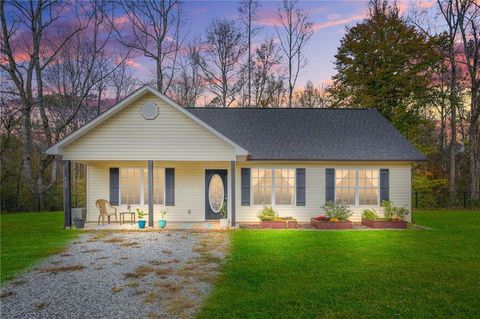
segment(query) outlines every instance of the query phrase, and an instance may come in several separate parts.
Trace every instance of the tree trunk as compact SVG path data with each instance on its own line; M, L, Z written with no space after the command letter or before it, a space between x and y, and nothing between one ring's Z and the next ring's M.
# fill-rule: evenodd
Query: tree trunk
M472 91L471 103L471 116L469 128L470 148L470 187L471 195L472 199L480 199L480 158L479 148L480 140L479 133L480 135L479 126L479 105L478 90Z
M28 187L31 188L32 184L32 178L31 155L31 118L30 107L24 105L22 112L22 127L21 131L22 141L22 152L23 170L23 174L26 180ZM24 104L29 102L23 102Z

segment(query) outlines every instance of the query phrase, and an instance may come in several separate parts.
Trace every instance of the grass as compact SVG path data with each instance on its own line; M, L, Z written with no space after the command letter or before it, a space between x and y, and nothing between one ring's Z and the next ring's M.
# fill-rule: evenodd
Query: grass
M63 214L59 212L40 212L38 213L22 213L0 214L0 282L4 282L13 278L24 270L40 261L44 257L61 252L70 239L77 237L77 232L74 230L63 230Z
M396 317L407 318L440 318L451 317L474 318L480 313L480 232L480 212L431 211L414 213L416 223L433 228L430 230L384 231L267 231L239 230L231 233L231 254L216 287L205 303L199 317L204 318L388 318Z

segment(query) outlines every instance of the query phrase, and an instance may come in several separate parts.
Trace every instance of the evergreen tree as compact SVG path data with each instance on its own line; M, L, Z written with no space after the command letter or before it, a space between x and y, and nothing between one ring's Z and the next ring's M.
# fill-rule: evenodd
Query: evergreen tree
M419 142L415 137L420 135L419 130L423 123L425 107L432 101L432 79L435 65L440 62L440 56L437 49L437 39L433 38L429 39L407 23L400 15L396 4L389 5L387 1L371 1L370 5L369 14L365 20L348 30L342 40L336 56L336 69L338 73L333 77L334 83L329 91L332 96L334 106L376 108L402 132L414 142Z

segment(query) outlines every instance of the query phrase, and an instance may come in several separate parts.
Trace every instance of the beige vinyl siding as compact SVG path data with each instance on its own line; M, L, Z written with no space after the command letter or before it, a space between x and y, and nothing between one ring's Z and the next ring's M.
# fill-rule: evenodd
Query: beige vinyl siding
M299 167L306 168L306 206L275 206L281 216L293 216L301 222L309 222L310 218L323 213L321 206L325 203L325 168L388 168L390 176L390 198L396 206L403 206L411 209L411 165L406 163L320 163L306 162L302 163L280 162L237 162L236 177L236 222L258 222L257 213L262 207L261 205L241 206L241 167L295 168ZM159 212L164 209L168 210L167 220L177 222L201 222L205 220L205 169L225 169L229 170L228 179L228 198L231 198L231 185L230 162L156 162L154 167L175 167L175 206L154 205L155 218L155 223L160 217ZM87 221L96 221L98 217L98 211L95 206L95 201L100 198L109 199L109 167L147 167L147 161L120 161L98 162L88 162L87 201ZM351 206L354 213L351 220L358 223L361 219L362 209L370 206ZM126 211L126 206L118 206L118 212ZM134 206L143 209L147 214L148 206ZM381 215L383 210L374 206ZM230 199L228 211L231 212Z
M79 160L160 160L193 161L229 161L235 159L235 151L233 147L188 117L149 92L132 103L64 148L64 159ZM153 120L145 120L140 113L140 108L146 103L153 103L159 106L159 116Z
M154 162L154 167L171 167L175 168L175 206L154 205L154 218L155 224L160 217L159 211L164 210L168 211L166 218L168 221L179 222L200 222L205 221L205 169L229 169L231 162ZM147 167L147 162L143 161L129 161L113 162L88 162L88 169L87 222L97 221L98 217L98 211L94 204L97 199L109 199L109 167ZM140 208L148 215L148 206L144 205L133 205L132 209ZM127 210L126 205L121 205L116 208L119 213ZM228 199L230 196L230 183L228 189ZM228 180L229 184L231 179L229 173Z
M311 162L298 163L284 162L286 163L276 162L265 163L263 162L243 162L237 164L236 174L237 178L236 182L237 222L254 222L258 221L257 216L258 211L262 209L262 205L241 206L241 168L246 167L253 168L257 167L272 168L306 168L306 206L297 206L293 205L285 206L274 206L280 216L292 216L301 222L309 222L310 218L324 213L321 207L325 201L325 168L373 168L377 169L384 168L388 168L390 177L390 198L396 206L404 206L411 210L411 167L409 163L392 163L388 162L382 163L367 163L363 162L355 163L339 163L337 162L320 164ZM361 215L364 208L371 207L375 208L380 215L384 214L382 210L379 206L350 206L353 213L351 220L355 222L361 221Z

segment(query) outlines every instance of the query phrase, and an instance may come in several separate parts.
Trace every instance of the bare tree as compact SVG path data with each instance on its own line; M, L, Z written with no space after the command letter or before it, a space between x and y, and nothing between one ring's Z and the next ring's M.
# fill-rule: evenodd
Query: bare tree
M252 74L252 41L256 34L261 30L260 27L254 25L257 18L257 11L260 6L259 1L249 0L240 0L238 8L240 19L245 29L246 34L247 46L247 79L247 106L251 106L251 96Z
M127 63L121 63L118 68L114 71L110 77L110 83L109 85L113 90L115 101L115 103L119 103L120 99L126 96L131 93L140 85L140 81L134 76L132 71L130 67L129 67Z
M241 69L240 62L242 57L246 50L242 33L237 27L235 22L223 19L214 19L208 27L206 33L205 50L198 56L196 61L201 69L210 91L216 98L214 101L220 105L226 107L231 105L235 100L235 95L239 92L242 83L239 81Z
M448 63L450 67L450 86L449 90L450 118L450 129L451 133L449 151L449 188L451 192L456 192L456 166L457 138L457 113L459 101L457 66L457 58L458 52L456 44L456 40L458 32L459 22L454 3L455 0L438 0L437 2L440 11L447 26L445 37L447 38L447 49Z
M286 57L288 72L288 107L292 107L293 94L300 70L306 66L308 61L304 53L304 49L308 41L313 34L312 22L310 21L308 13L304 10L297 7L297 1L293 0L283 0L282 5L277 11L277 15L281 27L276 27L276 32L282 49Z
M54 121L55 132L58 138L73 130L100 113L102 96L107 87L110 77L128 58L130 51L120 51L118 55L111 52L113 44L115 43L113 26L108 22L112 19L105 7L109 4L105 1L92 1L84 5L83 11L91 13L92 18L88 32L81 32L75 35L72 39L60 52L57 58L45 71L45 82L49 87L54 98L49 109L49 115ZM90 108L95 108L95 112L91 112ZM83 117L76 117L81 113ZM72 122L73 126L69 127Z
M480 6L475 0L455 0L455 8L458 18L458 24L462 40L465 61L469 77L470 101L469 145L470 165L470 190L474 199L478 199L480 196L480 139L479 115L480 117Z
M30 1L0 1L1 42L1 52L5 59L5 63L0 63L0 67L8 74L10 79L15 85L21 104L21 129L23 173L30 191L40 199L44 192L54 185L56 181L56 170L54 165L51 170L52 174L48 183L44 184L44 176L51 163L55 164L53 156L41 156L36 173L32 168L32 112L34 107L38 105L43 123L44 132L43 137L47 145L51 143L51 138L48 120L44 112L43 101L43 90L42 75L44 70L57 56L60 51L69 41L72 37L87 27L91 17L85 17L84 22L78 17L67 30L55 39L46 39L47 30L53 30L63 15L65 4L59 1Z
M327 96L326 91L324 87L315 87L311 81L308 81L305 86L305 87L297 91L295 95L295 104L300 107L317 108L323 108L328 107L327 102Z
M182 3L178 0L164 0L160 1L140 0L136 1L126 0L122 0L120 3L128 23L121 24L128 29L122 28L118 23L114 23L116 27L119 39L122 44L139 52L145 56L155 61L156 83L157 89L164 94L167 94L173 79L176 68L178 55L183 41L181 30L183 21L182 8Z
M181 60L180 65L180 69L174 83L172 85L172 92L173 100L180 105L185 107L190 106L195 106L198 99L205 91L205 84L200 72L200 67L197 62L199 61L200 48L197 43L191 43L188 47L188 52Z
M256 106L266 107L274 105L274 101L278 101L277 97L282 94L284 87L284 77L283 70L280 68L281 64L281 56L273 38L264 42L256 49L254 58L253 59L253 78L252 82L253 88L253 100Z

